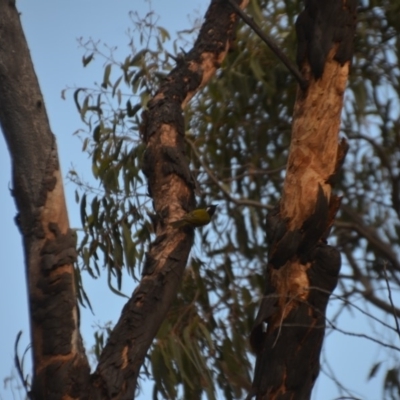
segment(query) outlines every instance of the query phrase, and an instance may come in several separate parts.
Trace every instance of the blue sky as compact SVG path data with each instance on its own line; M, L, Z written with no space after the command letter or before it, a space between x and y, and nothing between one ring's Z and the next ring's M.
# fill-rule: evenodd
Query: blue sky
M128 38L125 31L131 26L128 11L137 11L143 15L149 10L149 3L143 0L67 0L18 0L17 6L22 14L22 23L42 90L52 129L57 138L59 155L64 176L72 165L86 177L90 177L91 163L86 154L82 153L80 140L71 134L83 126L70 94L63 101L60 92L68 86L93 86L95 81L100 81L102 75L101 62L84 70L81 62L83 51L76 40L81 37L99 39L110 45L117 45L125 55L128 50ZM0 272L0 317L3 322L0 344L0 382L11 373L13 365L13 345L18 331L24 331L20 346L22 352L29 343L28 319L23 254L20 235L13 221L16 211L13 200L9 194L11 186L10 160L4 140L0 138L0 170L1 210L0 251L3 257ZM381 398L381 381L375 380L368 384L365 378L374 359L380 360L384 357L380 349L361 339L343 336L336 333L328 336L324 352L325 356L332 361L339 380L342 380L360 393L360 398L372 400ZM87 346L92 344L93 325L111 320L116 322L125 300L109 293L106 281L87 279L86 288L94 306L95 316L86 310L82 310L82 331ZM172 35L177 31L191 26L188 16L196 11L203 14L210 0L183 1L179 0L152 0L152 7L160 17L160 24L167 28ZM318 400L335 399L338 394L333 384L322 373L315 389L313 398ZM66 194L71 226L80 227L79 207L74 200L74 185L66 182ZM349 331L365 331L369 326L357 315L347 314L341 321L341 327ZM19 394L0 384L0 400L19 399ZM124 288L127 294L131 294L135 283L126 278ZM145 399L151 396L145 392L140 398ZM328 307L333 313L334 304Z

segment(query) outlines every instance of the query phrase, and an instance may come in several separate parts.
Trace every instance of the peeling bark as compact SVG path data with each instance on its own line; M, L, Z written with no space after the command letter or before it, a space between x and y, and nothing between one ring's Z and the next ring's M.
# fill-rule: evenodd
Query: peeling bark
M356 2L352 0L329 0L323 1L305 0L305 9L300 15L296 25L299 43L298 60L304 77L310 82L306 91L299 90L294 108L291 143L281 203L267 216L267 240L270 245L266 278L267 287L250 338L252 346L257 355L256 365L252 388L248 398L275 400L292 399L304 400L310 398L312 389L319 372L319 357L325 331L325 312L329 297L336 285L340 268L340 253L325 242L340 204L340 198L332 194L332 188L347 151L347 142L338 138L343 100L351 60L356 13Z
M58 399L62 397L76 398L84 393L89 377L89 368L79 332L79 323L73 264L76 259L76 241L74 232L70 231L55 140L50 128L43 100L15 5L12 1L0 0L0 123L12 158L13 192L18 211L16 220L22 234L25 256L30 312L31 337L33 353L34 376L31 397L37 399Z
M193 48L168 76L153 99L148 103L148 109L143 115L142 137L147 146L144 158L143 170L148 180L148 191L153 200L156 217L154 222L156 238L151 244L146 257L142 280L123 310L119 321L115 327L101 356L98 367L93 376L93 382L98 391L92 398L131 399L134 395L139 372L145 356L178 290L194 238L193 228L174 229L170 224L195 207L194 191L196 184L195 179L191 173L185 152L184 137L184 123L182 111L189 101L209 80L220 66L228 51L233 38L237 19L235 12L228 6L225 0L213 0L206 14L204 23ZM246 6L249 1L245 0L240 3L241 8Z

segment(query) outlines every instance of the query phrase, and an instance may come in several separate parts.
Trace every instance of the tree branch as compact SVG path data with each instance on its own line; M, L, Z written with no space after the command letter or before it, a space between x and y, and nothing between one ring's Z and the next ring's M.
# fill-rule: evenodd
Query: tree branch
M156 238L150 245L143 270L143 278L126 305L100 357L99 364L93 376L94 384L99 394L93 392L93 398L100 394L103 398L122 399L131 399L134 395L139 372L145 356L178 290L194 238L193 228L175 229L169 224L195 207L194 190L196 183L190 170L185 153L183 109L194 95L203 88L219 67L226 55L233 39L237 21L236 14L226 6L225 0L213 0L206 14L204 23L192 50L181 60L164 81L156 94L149 102L147 111L143 115L142 138L146 145L143 170L148 180L148 193L152 197L156 215L155 228ZM248 0L242 0L241 7L247 5Z
M344 204L343 210L354 222L348 223L341 221L336 221L336 226L350 228L356 231L359 235L363 237L379 252L389 260L395 270L400 271L400 264L398 261L397 257L392 248L389 244L380 239L376 232L373 228L366 226L361 216L360 216L352 209Z
M63 189L62 177L59 164L55 138L51 131L39 85L35 74L17 10L13 1L0 0L0 122L12 160L13 182L13 193L18 211L17 222L23 238L29 299L31 337L33 352L33 377L32 396L37 399L58 398L75 398L76 392L84 394L89 378L89 366L85 355L79 330L78 309L73 264L76 259L76 238L74 233L70 230Z
M235 0L228 0L228 1L237 13L249 27L253 29L256 34L262 39L273 52L282 62L297 81L303 91L307 89L308 83L303 77L298 69L295 65L278 46L272 39L268 37L256 23L253 19L248 16L238 5Z
M395 322L396 327L396 331L399 337L400 337L400 328L395 306L393 301L392 294L389 282L387 275L386 267L386 263L384 263L383 267L385 279L386 284L388 292L388 296L393 315Z

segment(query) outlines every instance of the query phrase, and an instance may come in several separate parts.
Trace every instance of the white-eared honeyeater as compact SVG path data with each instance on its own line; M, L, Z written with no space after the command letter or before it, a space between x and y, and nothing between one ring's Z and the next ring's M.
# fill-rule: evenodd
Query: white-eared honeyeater
M212 204L206 207L207 208L202 208L196 209L186 214L180 219L172 222L171 224L174 228L178 228L186 226L196 227L200 227L209 224L216 210L217 206Z

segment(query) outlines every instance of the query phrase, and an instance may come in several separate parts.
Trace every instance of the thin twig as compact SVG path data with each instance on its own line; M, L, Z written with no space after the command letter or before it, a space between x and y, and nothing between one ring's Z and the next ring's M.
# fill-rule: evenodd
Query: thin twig
M400 328L398 319L396 311L396 309L393 302L391 290L389 282L387 275L386 266L386 260L383 264L383 268L385 280L388 292L388 295L389 301L393 311L393 316L395 321L396 327L396 331L400 338Z
M325 324L316 325L312 326L312 329L331 329L345 335L354 337L363 338L380 345L381 346L395 350L400 352L400 347L398 347L389 343L386 343L378 339L366 334L362 333L347 331L338 327L333 323L325 316L324 316L322 312L314 307L311 307L320 313L324 317L325 321L329 326L325 326ZM280 327L301 328L309 328L309 326L305 324L297 323L282 323Z
M330 328L345 335L350 336L367 339L381 346L395 350L400 352L400 348L396 346L384 342L371 336L367 335L363 333L359 333L346 331L332 324L332 326L327 318L326 320L330 326Z
M29 388L29 383L25 377L24 378L23 363L24 359L27 352L30 348L30 346L26 348L22 356L21 361L20 360L18 353L18 347L20 339L22 335L22 331L19 331L16 338L14 346L14 361L17 372L24 388L26 392L27 399L31 399L31 396Z
M336 376L336 375L331 366L325 356L325 353L323 353L323 365L321 368L321 372L323 373L330 379L334 382L339 390L340 395L343 396L343 392L344 393L349 396L348 399L359 400L363 400L359 397L355 397L352 392L354 392L353 391L344 386L339 380ZM337 400L347 398L345 397L340 397L335 399L333 400Z
M381 320L370 313L364 310L344 297L332 293L327 290L314 286L310 286L306 288L309 290L316 290L329 295L333 299L339 300L348 305L354 308L361 313L367 317L377 322L387 328L394 331L396 330L390 325Z
M245 13L243 11L234 0L227 0L230 4L247 25L253 29L256 34L260 37L275 54L283 63L289 71L295 78L298 82L302 90L306 90L308 86L308 82L303 78L301 74L297 68L293 63L282 51L273 40L266 35L256 23L256 22Z
M247 199L238 199L232 196L230 192L224 187L213 173L210 168L206 165L200 156L199 152L198 152L196 147L193 142L189 138L185 138L186 142L190 145L191 149L205 171L209 177L218 187L228 199L235 204L239 206L247 206L263 208L269 210L271 209L271 206L262 204L262 203L253 200Z
M394 252L389 243L386 242L379 237L376 230L366 225L362 217L351 208L346 205L342 205L341 208L352 220L352 222L347 222L339 220L335 220L335 226L340 228L351 229L355 231L362 236L367 240L373 245L378 248L393 265L396 270L400 270L400 264L397 260L397 256Z

